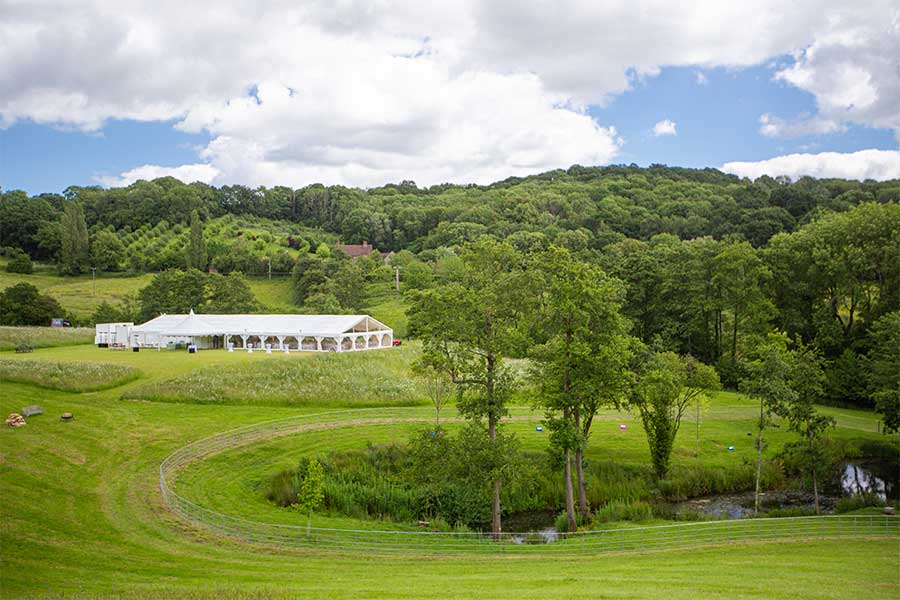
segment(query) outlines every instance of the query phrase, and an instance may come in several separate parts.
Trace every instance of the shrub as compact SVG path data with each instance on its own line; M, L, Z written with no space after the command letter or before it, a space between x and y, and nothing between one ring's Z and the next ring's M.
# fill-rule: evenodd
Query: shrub
M6 270L11 273L30 274L33 272L33 264L29 256L20 250L14 249L14 252L10 255L10 259L6 266Z
M884 500L876 494L872 493L865 493L840 499L836 505L835 510L835 514L840 514L854 511L869 507L880 507L885 505Z
M630 521L644 521L652 519L654 515L652 505L644 501L629 502L613 501L598 509L594 514L594 523L602 523L625 520Z

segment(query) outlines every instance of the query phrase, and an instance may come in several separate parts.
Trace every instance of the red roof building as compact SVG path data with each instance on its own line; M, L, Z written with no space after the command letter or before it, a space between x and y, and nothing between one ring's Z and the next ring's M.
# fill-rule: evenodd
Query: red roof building
M337 243L336 248L351 258L366 257L370 256L374 249L366 240L361 245Z

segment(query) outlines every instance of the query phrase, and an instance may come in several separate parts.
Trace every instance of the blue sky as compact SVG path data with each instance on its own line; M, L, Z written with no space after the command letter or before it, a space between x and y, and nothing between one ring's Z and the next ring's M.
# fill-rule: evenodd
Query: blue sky
M702 0L560 0L552 15L539 0L353 1L335 3L277 0L256 9L206 0L172 5L137 0L124 15L115 3L87 0L78 4L25 4L5 16L0 44L0 188L58 193L70 185L116 186L161 176L223 184L304 186L315 182L368 187L412 178L422 186L445 182L484 183L568 166L629 163L718 168L746 177L770 175L900 179L900 6L893 0L849 4L835 0L762 0L752 3L721 3L713 13Z

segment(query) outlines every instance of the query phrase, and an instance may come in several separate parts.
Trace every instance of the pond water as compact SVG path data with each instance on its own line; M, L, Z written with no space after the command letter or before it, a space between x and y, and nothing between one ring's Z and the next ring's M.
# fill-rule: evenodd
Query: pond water
M841 476L840 485L844 495L873 494L879 497L884 502L897 500L900 489L900 466L890 461L866 461L868 462L846 464Z
M839 476L823 484L819 499L821 511L826 514L833 513L838 501L843 497L867 493L875 494L884 502L897 500L900 489L900 465L893 461L866 460L845 464L838 472ZM754 492L728 494L694 499L674 504L673 508L678 512L692 511L704 516L735 519L754 515ZM811 492L796 490L777 490L761 493L761 511L792 509L815 509L815 498Z
M873 493L884 501L895 501L900 490L900 465L893 461L862 460L852 463L847 463L835 473L835 477L823 483L819 498L821 512L825 514L833 513L840 498L865 493ZM754 512L754 492L719 495L693 499L672 504L675 513L698 513L701 518L724 519L738 519L752 516ZM557 514L553 511L528 511L509 515L504 519L503 527L506 532L524 532L513 541L528 544L552 543L560 538L554 527ZM768 512L774 510L801 509L814 510L815 498L811 492L800 490L774 490L762 493L760 497L761 511ZM486 524L482 529L490 532L490 525Z

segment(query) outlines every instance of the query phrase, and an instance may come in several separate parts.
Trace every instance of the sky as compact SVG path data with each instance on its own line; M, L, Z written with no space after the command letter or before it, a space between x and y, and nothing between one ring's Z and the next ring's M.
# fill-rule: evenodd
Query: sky
M889 179L900 178L900 0L846 1L816 0L725 2L714 0L496 0L488 1L300 0L265 2L0 0L0 188L57 193L72 185L120 186L169 174L187 182L300 187L314 183L369 187L410 179L423 186L447 182L480 184L574 165L649 164L717 168L747 178L771 175Z

